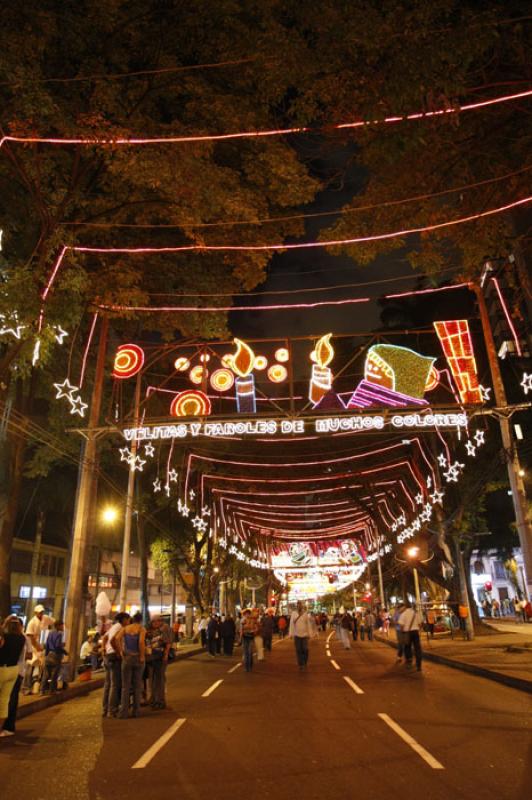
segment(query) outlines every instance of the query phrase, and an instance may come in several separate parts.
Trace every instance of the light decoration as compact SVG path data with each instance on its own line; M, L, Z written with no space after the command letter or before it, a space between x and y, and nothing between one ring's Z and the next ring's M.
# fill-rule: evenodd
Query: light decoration
M174 369L179 372L183 372L187 371L190 367L190 362L188 358L183 356L179 356L174 362Z
M85 417L85 412L89 405L83 401L80 395L77 396L69 398L69 400L71 407L70 413L79 415L81 417Z
M56 342L61 345L63 344L65 338L69 335L67 331L66 331L59 325L54 325L53 328L56 331L55 336Z
M281 363L285 363L289 361L290 355L289 350L284 347L280 347L275 352L275 360Z
M532 393L532 373L528 374L524 371L520 385L522 386L525 396L530 392Z
M209 362L211 358L210 354L206 353L202 353L199 358L200 362L205 364Z
M220 360L223 367L230 369L232 369L233 355L234 354L228 353L222 356Z
M161 491L161 481L159 477L157 477L153 482L153 492L156 493Z
M35 342L34 348L32 356L32 366L34 366L38 363L40 356L41 339L40 341L39 337Z
M184 517L188 517L190 512L190 510L186 503L187 502L182 502L181 499L178 499L177 508L179 513Z
M485 432L481 430L477 429L475 433L474 438L478 447L479 447L485 443Z
M274 383L279 383L284 382L287 378L288 373L286 367L282 364L272 364L268 369L267 375L269 380Z
M328 367L334 356L334 350L330 343L332 333L328 333L319 339L314 349L315 358L315 362L312 366L312 370L309 391L309 400L315 407L320 401L332 388L332 370Z
M210 400L206 394L198 390L186 390L177 394L173 399L170 408L170 414L175 417L206 416L211 415L211 404Z
M144 452L146 456L150 458L154 456L155 450L154 446L150 443L149 443L144 446Z
M238 560L243 562L256 569L269 570L270 566L268 562L255 558L251 558L242 550L241 550L234 545L230 545L226 538L220 538L218 541L218 545L223 549L227 550L230 555L234 555Z
M178 478L178 472L174 469L173 468L169 470L167 478L168 482L177 482Z
M246 343L235 337L234 342L237 348L236 352L232 358L232 363L231 367L238 377L236 379L236 393L237 409L239 413L256 413L255 383L252 371L255 359L255 355L253 351Z
M482 392L479 384L477 368L468 321L464 319L460 320L438 321L433 324L441 344L459 393L461 402L474 404L483 402Z
M473 457L475 457L476 451L476 447L470 439L466 443L466 449L468 456Z
M452 464L450 464L446 472L444 472L444 477L448 483L454 482L455 483L457 482L461 470L463 470L465 465L457 461Z
M268 360L265 356L261 355L259 355L255 357L254 364L254 369L261 371L265 369L268 365Z
M394 407L402 407L425 404L424 394L438 385L439 375L433 366L435 358L421 355L409 348L385 344L378 344L371 347L366 354L364 377L348 402L347 408L360 407L364 408L373 405L384 405Z
M208 527L207 521L196 515L191 521L194 528L200 532L205 532Z
M444 453L440 453L437 459L439 464L442 468L446 468L447 466L447 459Z
M70 383L69 379L65 379L65 380L62 384L56 383L52 384L57 391L56 394L56 399L61 399L59 398L65 397L70 400L75 392L80 388Z
M513 337L516 347L517 356L522 357L522 352L519 337L505 301L497 278L492 276L491 281L495 286L501 306L505 315L508 325Z
M489 387L485 387L481 384L479 388L480 388L482 399L485 402L489 401L491 392L491 388Z
M219 368L213 372L210 378L210 385L215 391L222 392L230 391L234 384L234 376L231 370L226 368Z
M10 315L6 315L0 312L0 335L7 335L9 334L13 336L17 339L20 339L22 331L27 326L19 323L18 315L18 311L13 311Z
M112 374L115 379L128 379L139 373L143 366L145 358L144 352L142 348L135 344L125 344L118 347L115 356L113 370Z
M196 365L190 370L189 377L190 381L195 384L198 385L202 384L205 372L208 373L204 367L200 365Z

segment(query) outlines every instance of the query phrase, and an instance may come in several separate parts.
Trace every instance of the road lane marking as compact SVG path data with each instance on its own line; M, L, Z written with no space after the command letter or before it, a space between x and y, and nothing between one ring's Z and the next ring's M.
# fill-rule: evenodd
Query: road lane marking
M330 640L334 634L334 631L332 631L327 638L326 642L328 646Z
M154 757L168 742L186 721L186 718L180 718L140 757L133 765L131 769L141 769L147 766Z
M343 677L344 679L353 690L358 694L364 694L364 691L349 677L344 675Z
M331 651L328 649L326 649L326 654L329 658L331 655Z
M238 662L235 666L228 670L228 674L231 673L232 673L242 666L242 662Z
M426 762L432 769L445 769L445 767L436 759L421 745L412 737L407 732L385 713L379 713L378 716Z
M330 663L331 663L336 670L340 670L340 666L338 664L335 660L331 659Z
M217 681L202 694L202 697L207 697L215 691L217 687L223 683L223 679L221 679Z

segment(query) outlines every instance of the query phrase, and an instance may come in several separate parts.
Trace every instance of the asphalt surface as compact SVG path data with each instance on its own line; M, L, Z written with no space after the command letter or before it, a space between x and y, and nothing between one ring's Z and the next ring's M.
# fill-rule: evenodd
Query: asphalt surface
M272 654L247 675L237 660L200 654L169 669L168 700L172 709L157 713L145 708L140 719L118 720L100 718L100 690L20 720L16 738L0 739L0 797L12 800L170 800L248 800L333 800L387 798L417 800L492 800L528 800L532 795L531 697L525 693L429 663L420 674L395 663L394 650L376 642L356 643L348 653L332 637L328 657L325 634L312 643L308 670L298 671L291 640L276 643Z

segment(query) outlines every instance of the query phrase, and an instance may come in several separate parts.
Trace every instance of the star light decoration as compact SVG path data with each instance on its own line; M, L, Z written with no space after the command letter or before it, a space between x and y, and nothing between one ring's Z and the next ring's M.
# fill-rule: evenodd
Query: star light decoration
M203 519L197 515L191 520L191 521L194 528L200 532L205 532L208 527L208 523Z
M146 463L146 460L141 458L139 455L135 454L126 446L126 447L120 449L120 460L127 463L131 470L136 471L143 471L143 467ZM155 482L154 485L155 488Z
M424 501L423 495L421 492L416 495L415 500L418 505L422 505Z
M471 440L468 440L466 444L466 449L468 456L475 457L476 451L476 447Z
M178 474L176 470L172 468L168 473L168 480L171 482L177 482L178 478Z
M442 505L443 503L444 492L439 490L435 489L434 493L430 496L433 505L437 504Z
M491 392L491 388L480 385L479 388L481 392L481 396L483 401L485 402L489 401Z
M525 396L530 392L532 393L532 373L528 374L524 371L522 380L520 383L524 391Z
M193 488L189 492L189 499L192 500L195 498L196 494Z
M149 443L144 446L144 454L148 457L153 457L155 452L155 448L154 448L153 444Z
M189 516L190 510L186 504L186 502L183 503L179 498L177 506L178 510L184 518Z
M162 491L161 490L161 481L159 477L157 477L153 482L153 489L154 493Z
M77 414L81 417L85 417L85 412L88 407L88 403L84 403L80 395L70 398L71 410L70 414Z
M84 403L80 395L75 396L75 392L79 392L79 387L72 385L67 377L62 383L54 383L53 385L56 390L56 399L66 398L71 406L70 414L77 414L82 417L84 417L88 404Z
M478 447L479 447L485 443L485 432L482 430L476 430L474 437Z
M56 325L52 326L56 333L55 334L55 338L58 344L62 345L65 337L69 335L67 331L66 331L59 325Z
M211 515L211 510L209 506L205 505L206 506L203 506L201 511L201 515L204 516L210 517Z
M6 335L10 334L20 340L22 331L27 327L23 324L20 324L18 318L18 313L15 311L8 316L0 312L0 335Z
M442 468L448 467L447 466L447 460L446 456L442 453L438 456L438 462Z
M457 483L460 472L464 467L465 465L455 460L454 464L450 465L448 469L444 474L445 479L448 483L452 482Z

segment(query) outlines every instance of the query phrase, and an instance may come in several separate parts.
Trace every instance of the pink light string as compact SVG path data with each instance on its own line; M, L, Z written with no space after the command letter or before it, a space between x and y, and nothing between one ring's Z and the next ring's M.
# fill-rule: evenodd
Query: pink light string
M54 137L5 135L0 140L0 149L6 142L17 143L37 143L64 146L72 145L91 146L107 145L112 146L130 146L156 144L181 144L243 139L255 139L312 132L338 131L379 126L410 121L416 121L448 116L489 107L530 97L532 93L532 89L521 92L466 104L459 104L441 109L390 116L379 119L355 121L324 126L320 129L307 126L295 126L282 128L235 132L222 134L196 134L186 136L128 137Z

